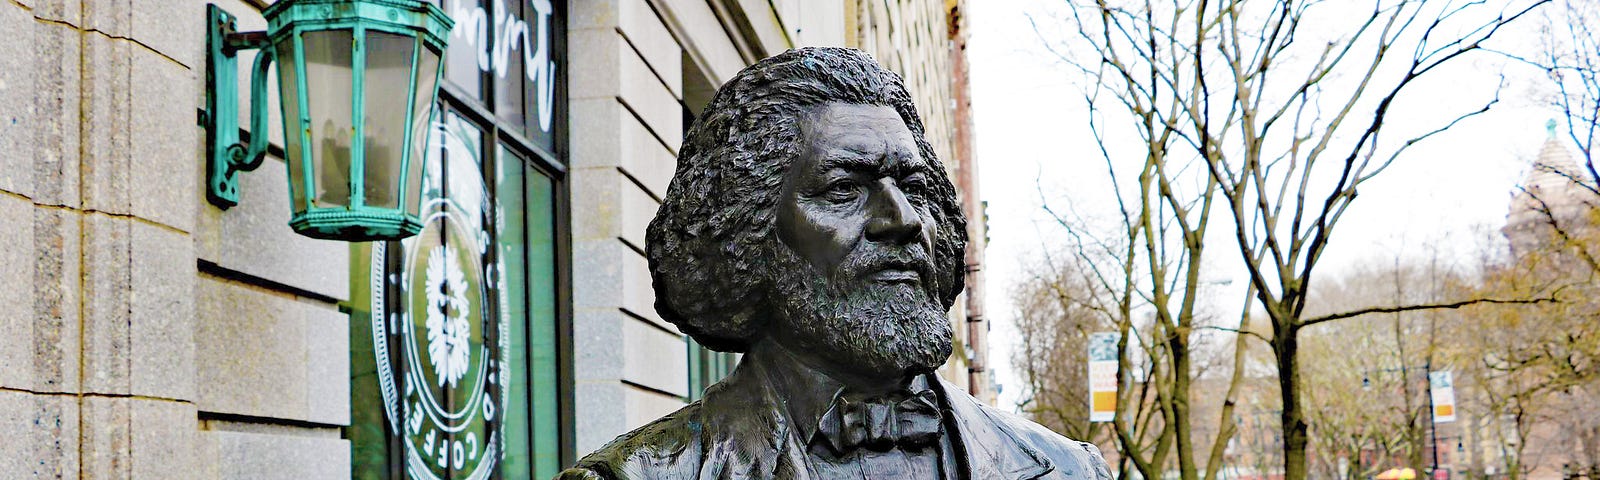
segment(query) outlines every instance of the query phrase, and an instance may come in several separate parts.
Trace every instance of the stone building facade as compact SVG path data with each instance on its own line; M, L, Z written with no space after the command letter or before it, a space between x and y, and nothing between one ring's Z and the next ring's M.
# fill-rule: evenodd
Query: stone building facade
M1557 293L1563 304L1554 308L1537 310L1542 316L1530 316L1523 322L1569 327L1592 316L1596 305L1593 301L1593 271L1582 255L1591 255L1600 244L1600 207L1594 180L1557 133L1555 120L1547 122L1548 136L1511 199L1502 232L1510 246L1512 269L1532 280L1549 284L1568 284L1575 293ZM1600 470L1596 453L1600 451L1600 410L1593 401L1594 383L1579 382L1535 396L1538 415L1528 415L1520 422L1509 414L1497 417L1484 409L1461 409L1462 418L1453 428L1463 440L1454 466L1462 475L1483 475L1487 478L1509 478L1508 461L1520 459L1518 477L1531 480L1593 478ZM1582 338L1582 331L1574 330L1567 334Z
M1514 256L1537 250L1557 240L1555 231L1551 225L1552 219L1570 229L1582 229L1566 233L1576 236L1582 236L1592 231L1593 227L1586 217L1594 206L1591 202L1593 183L1586 171L1575 162L1564 144L1557 138L1552 120L1549 135L1516 192L1512 196L1503 233L1510 243Z
M0 0L0 130L0 293L11 307L0 322L0 432L0 478L476 478L544 478L613 437L692 401L738 361L730 355L702 349L655 313L642 236L667 186L684 129L719 84L757 59L802 45L862 47L907 78L940 156L964 190L974 238L967 293L952 313L960 349L940 374L983 395L990 382L982 369L981 258L983 233L971 139L960 1L949 0L435 0L455 22L428 152L442 213L460 218L463 238L444 233L407 243L354 244L299 237L285 225L290 210L276 97L270 98L269 158L261 169L241 175L240 204L224 211L208 202L204 193L205 21L208 4L238 16L240 31L265 30L261 12L272 0ZM427 357L427 309L406 310L422 294L402 282L434 283L428 267L476 292L469 368L451 374Z

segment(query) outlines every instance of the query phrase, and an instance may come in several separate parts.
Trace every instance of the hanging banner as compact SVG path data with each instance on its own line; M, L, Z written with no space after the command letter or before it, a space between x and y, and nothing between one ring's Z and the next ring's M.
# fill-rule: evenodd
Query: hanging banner
M1088 373L1090 397L1090 422L1112 422L1116 409L1117 375L1117 344L1119 335L1114 332L1090 333L1088 341Z
M1430 389L1433 407L1433 418L1435 423L1443 423L1452 422L1456 420L1452 373L1448 371L1438 371L1429 373Z

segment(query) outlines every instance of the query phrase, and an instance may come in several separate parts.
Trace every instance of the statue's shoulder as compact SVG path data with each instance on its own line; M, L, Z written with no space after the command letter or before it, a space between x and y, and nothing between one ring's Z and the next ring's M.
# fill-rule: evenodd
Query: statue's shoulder
M605 480L675 478L693 478L701 465L703 425L700 402L695 402L675 412L621 436L583 458L574 467L559 474L558 480Z
M1065 477L1078 478L1111 479L1109 468L1098 447L1091 443L1070 439L1022 416L979 403L980 408L992 418L1001 423L1049 458L1057 467L1056 473L1067 473L1062 470L1069 469L1082 473L1078 475L1068 474Z
M940 380L943 392L957 420L969 426L963 430L984 432L972 438L962 438L961 442L1015 442L1019 448L1000 448L996 450L1023 460L1016 463L1026 464L1040 460L1039 455L1045 457L1055 468L1042 479L1080 479L1111 480L1109 467L1097 447L1090 443L1072 440L1022 416L998 409L978 400L959 388Z

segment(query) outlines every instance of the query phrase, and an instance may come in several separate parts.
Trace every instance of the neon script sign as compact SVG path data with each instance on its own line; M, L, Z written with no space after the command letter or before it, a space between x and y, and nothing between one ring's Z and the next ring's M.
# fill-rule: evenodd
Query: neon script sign
M526 78L535 94L539 129L550 133L554 107L555 79L557 68L552 54L551 27L552 6L549 0L531 0L526 4L531 6L532 23L513 14L505 5L505 0L494 0L492 20L483 5L474 7L455 2L449 13L456 23L451 34L452 48L457 41L464 41L471 50L475 52L478 67L481 72L493 72L500 80L508 76L512 54L520 54Z

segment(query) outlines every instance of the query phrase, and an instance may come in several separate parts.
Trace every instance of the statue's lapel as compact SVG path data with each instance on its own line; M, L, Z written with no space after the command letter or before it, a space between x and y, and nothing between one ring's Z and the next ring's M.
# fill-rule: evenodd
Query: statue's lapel
M764 479L809 480L803 457L804 451L793 438L783 415L779 413L779 404L759 368L742 363L729 378L707 390L703 403L706 433L705 454L698 479Z
M1045 455L1002 422L983 410L975 399L958 388L939 379L935 384L946 404L957 428L957 435L952 442L961 454L968 471L964 478L975 479L1000 479L1017 480L1038 478L1054 470L1054 466Z
M779 413L779 404L760 369L742 365L729 378L708 390L703 401L705 451L698 479L762 479L809 480L804 458L805 452L791 433L783 415ZM983 479L1032 480L1049 473L1056 468L1044 454L1005 424L982 409L975 398L941 380L933 382L949 411L957 430L952 442L957 448L968 471L963 478Z

